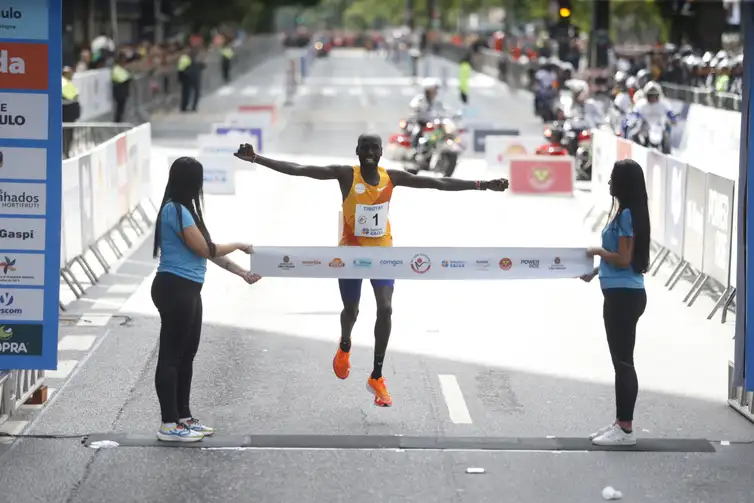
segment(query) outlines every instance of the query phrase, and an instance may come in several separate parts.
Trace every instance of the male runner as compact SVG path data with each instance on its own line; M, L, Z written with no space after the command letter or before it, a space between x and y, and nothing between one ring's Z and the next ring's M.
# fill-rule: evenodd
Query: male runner
M342 194L343 232L339 246L392 246L393 242L388 214L393 188L399 186L449 191L478 190L505 191L508 187L508 180L475 181L446 178L435 178L416 176L400 170L388 170L378 165L382 152L382 142L380 136L369 134L359 136L356 151L360 165L303 166L295 163L274 160L256 154L251 145L243 144L235 155L240 159L258 164L287 175L307 177L320 180L338 180ZM392 405L392 399L386 387L382 369L391 330L392 300L394 279L371 279L377 306L377 318L375 326L374 366L367 383L367 390L375 395L374 405L388 407ZM346 379L350 372L351 334L359 312L362 279L339 279L339 286L344 308L341 314L341 335L339 347L333 360L333 371L339 379Z

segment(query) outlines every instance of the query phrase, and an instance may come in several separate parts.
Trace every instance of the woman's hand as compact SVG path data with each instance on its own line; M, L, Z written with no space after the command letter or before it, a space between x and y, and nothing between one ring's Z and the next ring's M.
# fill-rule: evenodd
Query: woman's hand
M599 256L601 257L604 253L605 250L601 247L589 247L586 252L589 257Z
M237 243L236 246L238 250L243 252L249 255L253 254L253 245L244 243Z
M583 275L578 278L587 283L591 282L598 274L598 268L595 268L592 273Z
M249 144L241 144L237 153L234 154L234 156L242 160L249 162L255 162L256 158L256 154L253 147Z
M254 284L260 280L261 276L254 274L249 271L243 270L238 275L248 284Z

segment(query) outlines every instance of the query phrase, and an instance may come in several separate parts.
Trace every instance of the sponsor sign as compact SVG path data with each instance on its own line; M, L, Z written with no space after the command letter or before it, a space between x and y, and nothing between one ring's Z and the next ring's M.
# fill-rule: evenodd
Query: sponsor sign
M63 66L60 45L62 38L62 2L49 0L0 0L0 92L0 148L0 368L48 370L56 369L59 316L60 264L64 250L62 245L67 226L81 227L80 220L63 226L62 217L63 198L61 147L62 84L61 71ZM79 162L72 160L77 171Z
M684 221L686 201L686 181L687 167L685 163L671 157L667 157L666 162L665 212L665 226L664 245L675 255L679 257L683 256L684 233L685 229Z
M16 253L0 252L0 287L9 286L44 286L45 255L41 253Z
M262 128L256 127L249 127L241 125L225 124L213 124L212 129L212 134L217 135L232 135L239 134L256 137L256 144L251 143L256 146L256 152L261 153L263 148L263 132Z
M21 366L25 364L19 359L27 357L39 357L43 356L44 339L44 326L40 324L24 324L4 323L0 325L0 360L10 361L11 357L14 361L18 361ZM55 346L55 352L57 352L57 346Z
M5 0L0 3L0 39L31 40L49 40L49 14L46 0L23 0L11 1Z
M686 189L684 239L684 258L697 269L701 269L703 265L705 234L706 204L707 190L706 186L707 180L706 174L688 164Z
M43 289L13 288L0 288L0 317L4 320L29 321L35 321L39 322L43 321L44 293Z
M651 228L651 238L655 241L659 241L663 239L665 235L665 220L666 190L666 157L659 152L650 150L647 155L647 187Z
M28 148L6 147L0 146L0 180L45 180L47 173L47 153L45 149L39 148Z
M574 159L570 157L529 156L512 158L509 162L510 170L510 192L527 195L573 195L575 174Z
M536 148L542 144L542 138L533 136L487 136L485 139L485 158L488 169L507 173L509 168L509 162L511 158L515 157L536 155Z
M495 128L473 128L473 140L474 152L479 153L485 153L486 137L489 136L517 136L520 134L519 130Z
M41 251L45 250L45 219L17 218L6 218L0 217L0 253L5 253L5 250L20 250Z
M236 163L244 163L238 159L230 158L226 155L209 154L197 155L196 158L203 166L204 178L203 193L210 195L233 195L236 191L236 175L235 171ZM169 165L176 161L177 157L169 159Z
M217 155L215 154L231 155L237 152L240 145L247 143L251 145L255 150L255 152L259 152L259 144L257 136L243 133L234 132L226 135L206 134L198 135L197 137L199 148L199 155L208 154ZM250 163L244 163L244 169L254 169L254 164Z
M0 182L0 214L13 215L46 215L46 184L42 183L26 183Z
M0 139L47 140L48 136L49 119L48 114L50 110L47 94L0 93Z
M538 279L575 278L593 271L594 260L587 257L584 248L415 248L393 247L255 247L255 252L251 257L251 271L269 277L392 279L437 280L475 279L497 280L506 279Z
M33 43L29 44L0 42L0 89L32 90L41 91L48 90L47 44L39 43Z
M702 267L703 272L725 286L729 286L730 278L730 268L732 244L732 230L734 206L734 195L735 185L733 181L713 174L707 173L707 191L706 210L704 228L704 253Z

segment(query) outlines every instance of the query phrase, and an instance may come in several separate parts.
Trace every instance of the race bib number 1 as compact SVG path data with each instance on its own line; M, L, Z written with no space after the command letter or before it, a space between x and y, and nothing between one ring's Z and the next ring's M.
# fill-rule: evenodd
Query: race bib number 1
M356 205L354 232L355 236L362 237L371 237L376 238L384 236L386 233L388 218L388 202L376 205Z

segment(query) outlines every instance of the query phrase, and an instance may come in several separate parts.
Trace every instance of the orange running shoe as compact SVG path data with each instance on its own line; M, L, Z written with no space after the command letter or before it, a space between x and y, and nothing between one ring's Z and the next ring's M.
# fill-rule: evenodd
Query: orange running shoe
M375 395L374 405L384 407L388 407L392 406L392 398L386 387L384 376L378 379L374 379L370 376L367 382L367 391Z
M343 352L339 346L333 361L333 369L336 376L341 379L345 379L349 376L351 367L350 362L350 353Z

